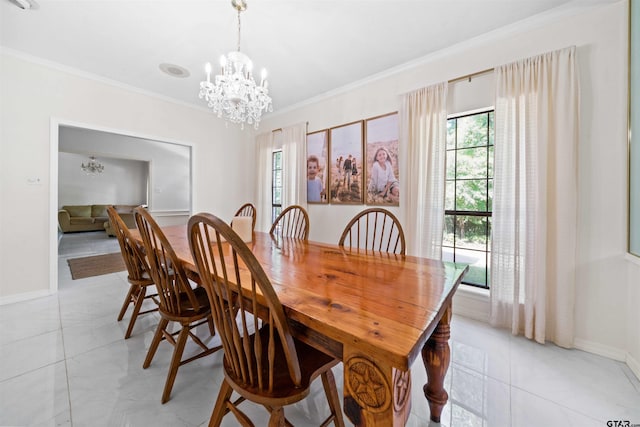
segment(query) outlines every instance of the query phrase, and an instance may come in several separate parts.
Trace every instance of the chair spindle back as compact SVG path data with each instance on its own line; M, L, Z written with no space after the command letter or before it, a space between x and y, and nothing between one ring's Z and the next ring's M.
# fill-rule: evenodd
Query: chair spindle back
M256 209L254 205L250 203L246 203L240 207L234 216L247 216L252 217L252 230L256 229L255 228L257 216Z
M298 205L291 205L282 211L273 224L270 230L270 234L275 236L296 238L307 241L309 233L309 219L308 214L304 208Z
M301 373L295 345L281 304L265 272L251 251L236 233L225 222L210 214L201 213L195 215L189 220L188 229L191 252L199 273L201 283L207 290L216 329L220 336L224 350L225 368L235 382L260 391L272 391L274 383L274 364L277 357L285 357L291 381L299 385L301 381ZM263 358L264 353L269 357Z
M347 225L340 238L339 245L344 247L360 249L371 251L383 252L400 254L404 255L406 252L404 232L398 219L391 212L381 208L371 208L363 211L356 215Z
M141 207L134 209L135 220L143 241L152 277L158 289L160 304L160 310L166 313L183 316L192 311L197 312L201 307L194 293L185 271L180 261L167 238L149 212ZM185 298L189 299L189 305L180 302Z

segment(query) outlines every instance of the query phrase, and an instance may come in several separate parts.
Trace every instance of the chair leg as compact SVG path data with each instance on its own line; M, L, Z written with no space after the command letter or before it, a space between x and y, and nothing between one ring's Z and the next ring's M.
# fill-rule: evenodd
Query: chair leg
M227 403L230 399L233 390L227 381L224 379L220 388L216 402L209 423L209 427L216 427L220 426L222 419L226 413L226 409Z
M281 407L277 407L279 408L274 408L272 412L270 417L268 426L271 427L284 427L285 425L284 409Z
M124 301L118 316L117 321L121 321L124 316L129 305L132 301L132 296L134 292L134 288L138 286L130 285L127 295Z
M324 389L327 397L328 402L331 412L334 417L334 425L338 427L343 427L345 426L343 417L341 409L334 376L330 368L321 375Z
M145 298L146 290L146 286L138 286L138 291L134 294L133 299L135 302L134 307L129 324L127 330L125 334L125 339L128 339L131 335L132 331Z
M158 325L151 344L144 362L143 367L144 369L148 368L157 350L159 344L162 339L164 330L165 330L168 324L168 320L162 317Z
M164 404L169 400L172 388L176 378L178 369L181 364L181 360L184 349L189 336L189 325L183 325L178 337L174 350L162 398L162 403Z
M213 318L211 315L207 318L208 326L209 324L209 329L211 336L215 336L215 327L213 322Z

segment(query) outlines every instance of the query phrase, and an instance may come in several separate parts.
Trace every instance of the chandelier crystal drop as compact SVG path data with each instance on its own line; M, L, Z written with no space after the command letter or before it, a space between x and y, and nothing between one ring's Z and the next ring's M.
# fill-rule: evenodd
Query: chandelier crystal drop
M85 172L88 175L94 176L95 175L103 172L104 170L104 166L98 162L94 156L90 156L89 158L89 162L86 164L83 162L81 166L81 170Z
M268 94L268 83L266 79L266 70L262 69L260 85L255 83L252 73L252 62L246 55L240 52L240 13L246 9L247 5L245 0L231 0L232 5L238 14L238 40L237 51L231 52L221 58L221 73L215 76L213 83L211 79L211 64L207 63L205 68L207 80L200 83L199 97L207 102L208 107L220 118L224 117L228 121L241 124L242 129L245 123L253 124L257 130L263 111L268 112L273 111L271 98Z

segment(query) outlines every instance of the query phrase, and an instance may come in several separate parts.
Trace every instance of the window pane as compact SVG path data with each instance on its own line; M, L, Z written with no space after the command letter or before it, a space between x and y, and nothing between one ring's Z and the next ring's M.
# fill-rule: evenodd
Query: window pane
M455 148L456 119L452 119L447 121L447 150Z
M274 187L273 192L273 200L272 204L278 204L278 205L282 203L281 200L281 188Z
M455 210L455 181L451 180L453 181L446 181L445 186L445 210Z
M457 248L463 248L486 251L487 239L487 218L481 216L457 215L455 223L455 240Z
M487 179L475 179L473 180L458 180L456 188L456 203L455 210L460 211L472 211L487 212L486 194L487 194Z
M486 252L463 249L456 249L455 257L457 262L465 263L469 265L469 271L464 277L463 282L479 286L486 287L487 283L486 277L487 273L486 260L487 256Z
M454 215L445 215L444 221L443 246L454 246ZM453 259L450 260L453 261Z
M448 150L446 153L446 179L455 179L456 167L455 169L456 155L456 150Z
M492 111L488 113L489 117L489 143L490 145L494 145L494 112Z
M277 217L281 212L281 207L273 207L272 210L272 220L271 222L273 223Z
M488 175L489 177L493 177L494 159L494 146L490 146L488 149Z
M493 190L493 179L491 179L487 181L489 186L488 191L488 211L491 212L492 212L492 208Z
M442 252L442 261L449 262L454 262L454 249L449 247L443 247Z
M479 147L475 148L470 148L457 150L456 159L456 176L458 179L479 178L485 178L487 173L487 147Z
M281 163L281 156L282 152L280 151L276 151L273 155L273 169L280 169L282 168Z
M487 145L487 136L488 114L484 113L475 115L457 118L458 133L457 138L457 147L460 148Z

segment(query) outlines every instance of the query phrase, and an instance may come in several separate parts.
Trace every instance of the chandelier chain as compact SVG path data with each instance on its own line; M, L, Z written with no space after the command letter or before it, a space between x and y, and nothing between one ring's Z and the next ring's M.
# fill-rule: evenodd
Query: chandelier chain
M237 43L237 51L240 52L241 40L241 18L240 13L241 15L241 11L238 7L237 13L238 27L238 34L237 38L238 42Z

